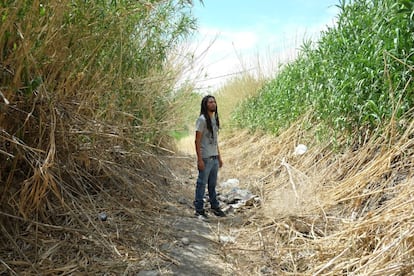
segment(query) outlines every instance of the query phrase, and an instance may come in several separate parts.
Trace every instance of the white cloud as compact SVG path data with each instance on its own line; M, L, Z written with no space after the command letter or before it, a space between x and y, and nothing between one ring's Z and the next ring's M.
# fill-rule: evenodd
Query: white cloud
M267 18L260 21L254 26L250 26L249 29L228 29L222 30L204 27L200 29L197 38L192 44L192 49L194 49L195 56L199 57L190 78L196 78L198 85L201 89L205 89L209 87L213 91L225 82L231 75L244 70L259 70L269 76L274 75L280 64L295 58L299 48L306 39L317 40L322 30L326 30L327 25L332 26L336 23L332 20L328 22L316 22L312 25L305 26L294 22L283 24L275 24L275 19L271 19ZM269 29L269 26L277 26L278 29ZM330 9L334 15L335 13L334 9Z

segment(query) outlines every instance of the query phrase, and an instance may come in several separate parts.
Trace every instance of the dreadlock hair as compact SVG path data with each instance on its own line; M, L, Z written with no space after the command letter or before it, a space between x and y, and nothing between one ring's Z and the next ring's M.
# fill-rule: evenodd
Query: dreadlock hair
M208 113L207 104L209 99L212 98L215 100L215 97L211 95L206 95L208 96L204 96L201 102L201 106L200 115L204 115L207 124L207 128L210 132L212 137L213 137L213 131L211 119ZM217 127L220 128L219 116L218 115L218 109L216 105L216 109L214 114L216 122Z

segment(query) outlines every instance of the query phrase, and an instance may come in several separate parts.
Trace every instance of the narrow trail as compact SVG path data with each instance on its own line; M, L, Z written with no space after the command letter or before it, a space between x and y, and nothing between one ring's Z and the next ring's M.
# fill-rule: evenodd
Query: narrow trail
M197 175L195 156L192 150L192 138L191 141L185 140L179 145L180 151L172 163L172 169L176 179L174 186L172 199L165 208L165 215L161 218L169 229L169 234L174 238L175 242L162 245L161 249L165 255L165 258L170 259L171 265L168 270L174 275L239 275L233 266L225 251L225 247L233 242L234 234L243 224L243 214L239 213L231 213L223 218L216 217L207 209L209 216L208 221L204 221L196 217L194 214L193 202L195 183ZM219 174L219 182L223 180Z
M229 219L225 220L221 219L210 218L208 222L201 220L193 216L193 211L186 207L182 206L177 208L174 212L165 218L171 228L172 235L176 242L163 247L167 255L172 258L171 272L175 275L236 275L232 271L231 265L227 263L222 250L221 236L226 232L229 227Z

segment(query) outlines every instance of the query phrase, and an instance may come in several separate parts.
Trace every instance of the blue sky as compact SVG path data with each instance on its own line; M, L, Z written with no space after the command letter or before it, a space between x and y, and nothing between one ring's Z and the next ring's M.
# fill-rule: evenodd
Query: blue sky
M198 21L199 32L193 41L192 48L200 58L195 69L201 77L199 81L201 88L211 87L213 90L225 82L227 78L223 76L246 70L252 71L260 69L262 74L272 75L280 63L293 59L302 43L306 39L316 40L321 31L334 24L339 11L336 6L340 0L204 0L204 7L198 0L194 0L195 5L192 12Z
M201 26L207 26L228 29L251 29L258 26L268 28L282 29L284 25L313 25L323 23L331 19L334 12L333 7L339 2L336 0L287 0L289 1L278 0L204 0L204 6L197 1L195 7L194 12L199 21Z

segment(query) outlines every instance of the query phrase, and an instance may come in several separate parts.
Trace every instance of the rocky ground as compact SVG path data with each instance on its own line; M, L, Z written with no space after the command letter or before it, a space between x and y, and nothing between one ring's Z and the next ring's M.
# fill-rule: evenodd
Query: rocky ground
M233 237L229 235L230 228L239 220L236 216L229 216L225 218L217 218L210 216L208 221L201 220L193 215L193 210L186 205L182 205L177 208L171 208L171 212L166 218L175 239L175 243L169 243L162 246L162 250L173 259L173 264L170 269L173 275L234 275L231 265L226 260L222 247L227 243L232 242Z
M252 206L244 208L244 203L234 198L234 192L231 200L236 204L234 209L228 202L223 202L230 193L224 193L225 176L221 175L218 189L221 205L228 215L222 218L216 217L209 209L208 203L206 203L206 210L209 216L208 220L203 220L194 215L193 203L194 190L197 173L195 165L195 157L189 153L190 150L182 149L181 153L173 161L172 169L176 178L173 182L171 200L165 204L165 212L160 218L160 223L164 224L173 242L167 241L160 245L160 252L169 263L167 267L155 270L141 271L138 275L142 276L159 275L239 275L226 253L225 247L235 243L238 228L242 227L248 211Z

